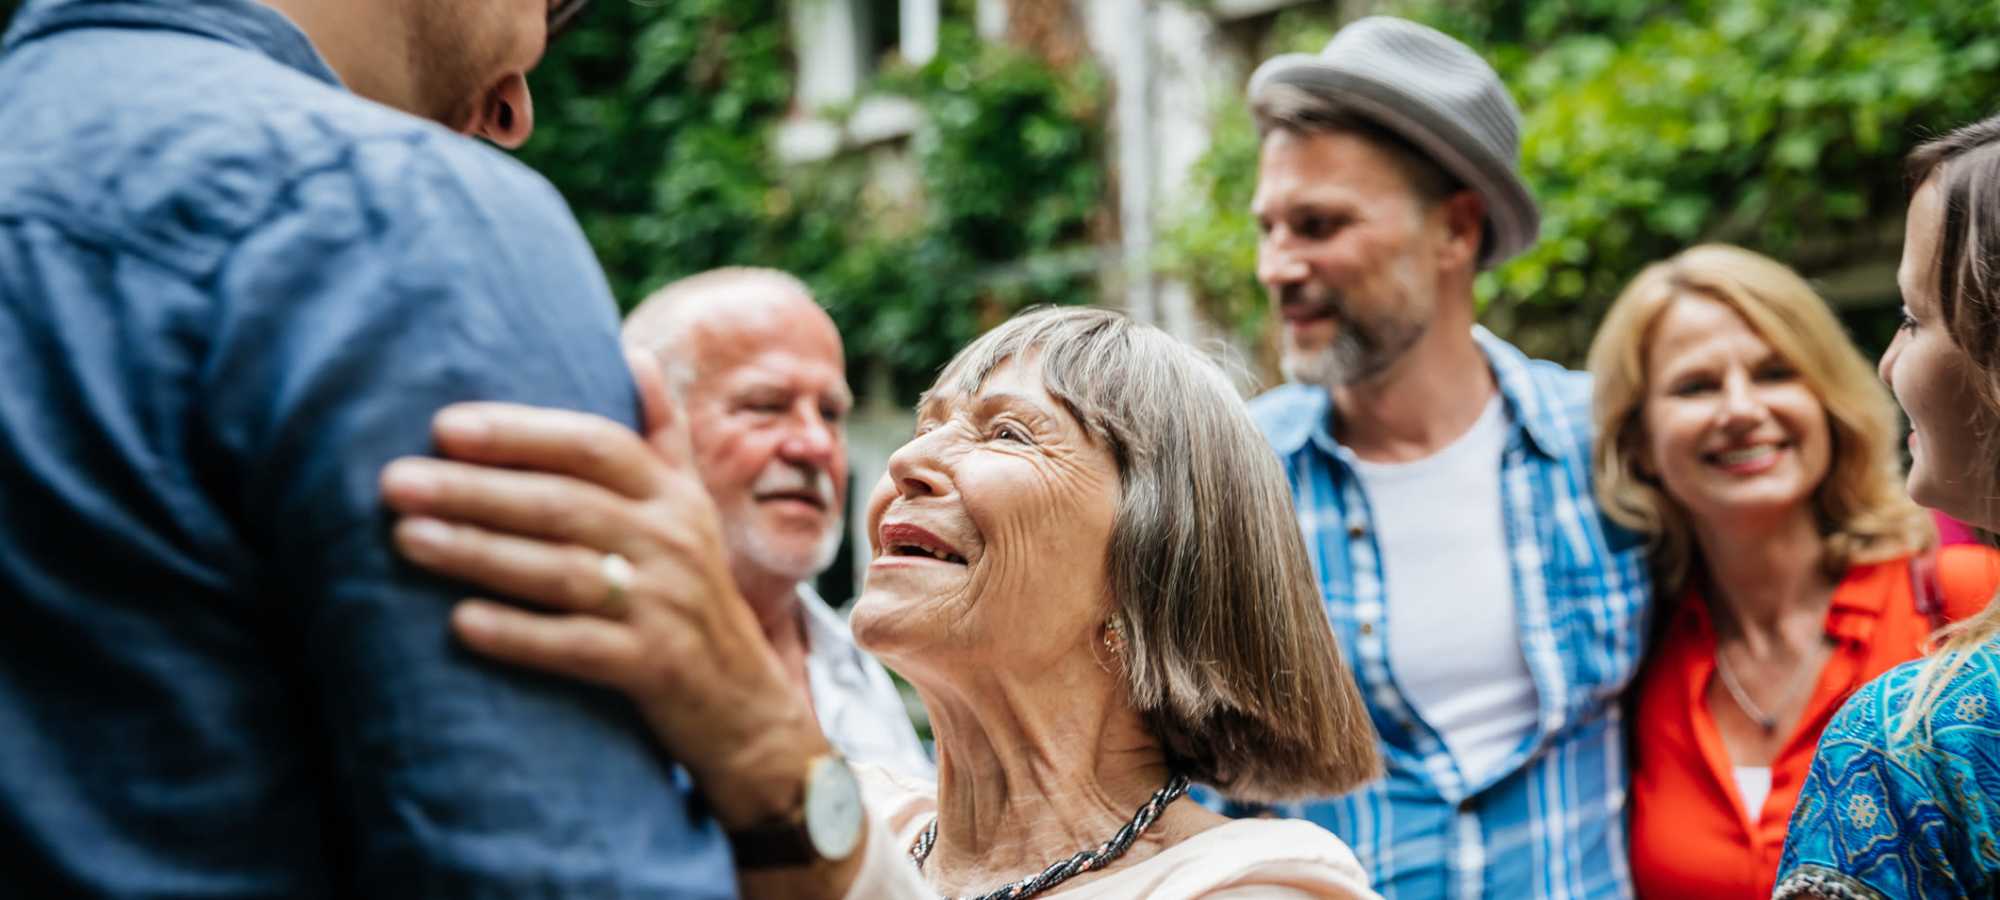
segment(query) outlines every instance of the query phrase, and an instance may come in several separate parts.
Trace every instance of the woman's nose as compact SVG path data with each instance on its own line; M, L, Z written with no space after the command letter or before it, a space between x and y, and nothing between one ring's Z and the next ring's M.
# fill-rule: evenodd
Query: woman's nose
M1894 366L1903 348L1908 331L1904 329L1898 331L1883 354L1878 364L1878 375L1884 382L1893 388L1893 376Z
M918 435L890 456L887 471L897 493L906 498L938 496L947 493L948 483L938 457L941 439L938 435L942 428Z
M1761 420L1765 407L1750 379L1741 373L1726 379L1722 396L1722 416L1726 424L1754 423Z

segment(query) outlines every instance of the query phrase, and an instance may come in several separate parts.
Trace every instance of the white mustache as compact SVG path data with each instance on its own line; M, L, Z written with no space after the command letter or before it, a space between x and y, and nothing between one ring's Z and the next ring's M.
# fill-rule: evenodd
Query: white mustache
M775 463L760 474L752 486L752 495L760 497L780 493L801 493L811 495L823 506L830 510L834 507L834 486L829 473L822 469L808 469L784 463Z

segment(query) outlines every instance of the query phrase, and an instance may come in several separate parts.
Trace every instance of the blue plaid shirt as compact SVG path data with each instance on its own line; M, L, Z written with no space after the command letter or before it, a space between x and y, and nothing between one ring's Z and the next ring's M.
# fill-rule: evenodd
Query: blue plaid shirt
M1386 583L1366 495L1353 469L1354 456L1333 437L1330 395L1322 388L1287 384L1252 401L1253 414L1285 464L1305 538L1336 634L1382 737L1387 776L1340 797L1280 807L1278 813L1315 821L1350 843L1385 898L1627 897L1632 894L1624 822L1627 788L1619 698L1639 663L1650 591L1643 544L1601 518L1592 494L1588 377L1547 362L1534 361L1483 329L1474 329L1509 413L1511 431L1502 457L1502 501L1522 647L1538 693L1538 724L1495 777L1468 782L1437 731L1422 719L1397 687L1388 659Z

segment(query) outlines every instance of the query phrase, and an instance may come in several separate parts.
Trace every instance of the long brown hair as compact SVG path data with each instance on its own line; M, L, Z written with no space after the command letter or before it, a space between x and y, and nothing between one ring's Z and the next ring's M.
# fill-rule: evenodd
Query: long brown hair
M2000 483L2000 370L2000 246L2000 115L1962 127L1920 146L1908 157L1906 172L1912 196L1934 180L1939 191L1943 213L1930 272L1935 279L1940 319L1954 346L1970 365L1981 401L1970 422L1984 448L1983 456L1993 468L1973 480L1990 490ZM1898 733L1905 735L1929 719L1930 711L1965 661L1968 651L2000 634L2000 602L1990 602L1983 611L1938 633L1939 649L1922 668Z

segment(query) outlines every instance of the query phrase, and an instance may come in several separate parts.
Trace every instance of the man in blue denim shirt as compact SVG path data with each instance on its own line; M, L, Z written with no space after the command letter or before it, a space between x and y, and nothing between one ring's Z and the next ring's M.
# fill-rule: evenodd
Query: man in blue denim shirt
M451 401L493 399L587 410L631 424L638 414L606 283L566 206L547 183L488 146L342 90L342 76L367 94L511 146L532 124L524 75L543 51L547 0L31 0L14 16L0 64L0 480L0 894L294 897L722 897L735 891L725 848L622 699L475 661L451 643L444 616L462 588L420 575L392 555L376 475L390 458L429 451L429 417Z

